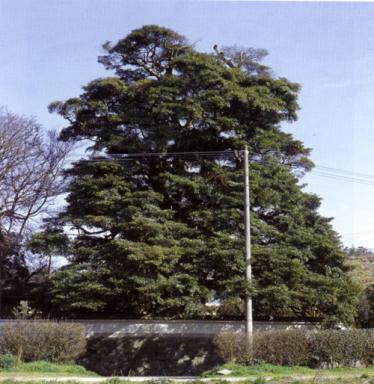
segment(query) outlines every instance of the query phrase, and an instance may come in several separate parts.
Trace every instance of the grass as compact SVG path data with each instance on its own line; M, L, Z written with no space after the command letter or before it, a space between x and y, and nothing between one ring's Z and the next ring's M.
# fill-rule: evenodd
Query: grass
M269 364L256 364L249 366L238 364L227 363L221 366L215 368L211 370L207 371L202 374L203 377L223 377L217 372L223 369L227 369L232 372L226 376L235 377L259 376L268 375L298 375L313 374L314 370L310 368L306 367L300 367L296 366L294 367L280 366Z
M294 367L271 365L273 364L256 364L248 366L237 364L225 364L205 372L201 375L204 377L224 377L217 372L223 369L227 369L231 371L231 373L225 377L264 377L269 376L273 377L292 376L297 377L312 376L310 377L319 376L336 376L340 377L349 376L365 376L374 378L374 366L365 368L350 368L346 367L327 369L313 369L306 367L294 366Z
M74 364L51 363L46 361L37 361L35 362L21 363L14 367L10 368L4 368L0 369L0 376L28 376L32 375L53 376L97 376L97 374L93 372L87 370L82 366Z
M343 378L324 378L315 376L317 377L310 378L306 380L297 380L290 378L274 378L270 379L262 377L258 377L256 378L243 380L234 384L374 384L374 380L369 379L365 377ZM63 382L47 380L24 381L16 379L18 381L6 379L8 380L0 381L3 384L83 384L76 381L67 381ZM134 382L113 378L104 381L102 384L134 384ZM144 383L153 384L182 384L180 382L165 380L153 380ZM212 379L208 384L229 384L228 381L216 379L217 380ZM195 381L194 384L207 384L207 381Z
M270 364L256 364L251 366L247 366L238 364L226 364L209 371L202 374L203 378L211 378L210 384L229 384L224 376L217 374L219 370L224 368L232 371L229 377L239 377L244 379L234 384L374 384L374 367L362 368L345 368L323 369L318 370L305 367L297 367L278 366ZM96 374L87 370L81 366L73 364L61 364L51 363L44 361L22 363L13 368L5 369L0 369L0 384L45 384L50 383L59 384L58 378L71 376L73 380L65 382L65 384L82 384L77 381L74 381L73 377L101 377ZM135 384L129 381L114 378L108 379L103 383L108 384ZM181 384L174 381L165 379L146 382L149 384ZM208 384L202 380L197 380L193 384ZM36 379L31 381L24 379L32 377ZM44 378L42 381L40 377Z

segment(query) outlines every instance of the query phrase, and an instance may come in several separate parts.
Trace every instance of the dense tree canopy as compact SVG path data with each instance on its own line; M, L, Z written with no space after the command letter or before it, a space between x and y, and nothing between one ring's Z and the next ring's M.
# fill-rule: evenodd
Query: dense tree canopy
M90 161L79 161L68 171L69 191L67 206L56 222L74 234L69 244L70 263L53 276L54 301L60 309L79 314L90 312L114 313L145 318L155 317L186 318L207 316L207 303L217 300L222 304L219 313L223 316L240 314L240 301L247 291L253 293L255 318L324 318L351 321L354 314L355 290L346 273L345 257L336 234L326 218L319 216L320 197L304 192L298 179L314 165L308 158L310 150L279 127L282 122L293 122L297 119L299 85L275 76L260 61L267 54L264 50L214 47L212 54L198 52L183 36L166 28L150 25L133 31L115 44L104 44L105 54L99 60L114 76L91 81L79 97L51 104L51 108L69 121L60 138L66 141L91 140ZM241 150L246 143L250 149L251 210L254 284L250 286L244 281L243 194ZM142 152L165 154L160 156L108 162L103 157ZM173 152L230 151L234 152L206 157L196 155L172 156Z

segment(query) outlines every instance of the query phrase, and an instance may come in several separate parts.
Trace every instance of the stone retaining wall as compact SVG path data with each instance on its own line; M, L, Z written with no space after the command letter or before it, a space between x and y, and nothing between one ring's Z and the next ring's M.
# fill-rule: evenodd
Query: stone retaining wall
M244 322L236 321L220 321L176 320L172 321L150 320L77 320L75 321L85 325L88 339L87 353L81 358L80 363L89 369L103 375L155 375L159 376L170 375L197 375L206 370L211 369L222 362L218 355L213 342L215 335L221 332L239 332L244 331ZM254 322L254 332L273 330L299 328L313 328L313 324L307 323L275 322ZM10 320L0 320L0 329L2 324L10 322Z
M86 326L88 338L88 350L81 363L86 367L103 375L197 375L206 370L211 369L222 362L216 351L213 340L215 335L221 332L240 332L244 330L244 322L234 321L168 321L110 320L104 321L100 320L90 321L78 321ZM313 325L306 323L254 322L254 328L255 332L270 330L298 328L312 328Z

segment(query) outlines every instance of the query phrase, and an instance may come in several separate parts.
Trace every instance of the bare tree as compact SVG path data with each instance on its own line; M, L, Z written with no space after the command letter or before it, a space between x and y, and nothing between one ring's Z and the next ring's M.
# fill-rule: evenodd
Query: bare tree
M62 180L61 173L72 145L58 141L57 133L53 131L44 132L34 119L19 116L4 109L0 109L0 315L2 308L5 274L5 266L8 260L18 253L37 218L47 210L49 205L56 196L62 192Z

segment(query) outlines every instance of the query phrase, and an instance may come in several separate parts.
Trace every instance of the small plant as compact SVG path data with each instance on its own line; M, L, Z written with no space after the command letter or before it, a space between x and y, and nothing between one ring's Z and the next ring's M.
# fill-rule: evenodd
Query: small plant
M256 378L253 382L253 384L266 384L266 379L263 377L260 377Z
M21 300L18 306L13 309L12 313L15 319L20 320L24 320L31 319L37 317L41 315L41 313L34 308L29 305L28 301L22 300Z
M13 368L17 366L17 357L9 353L4 353L6 354L0 354L0 368L2 369L6 369Z
M122 382L119 378L113 377L115 378L111 378L105 382L108 384L121 384Z

